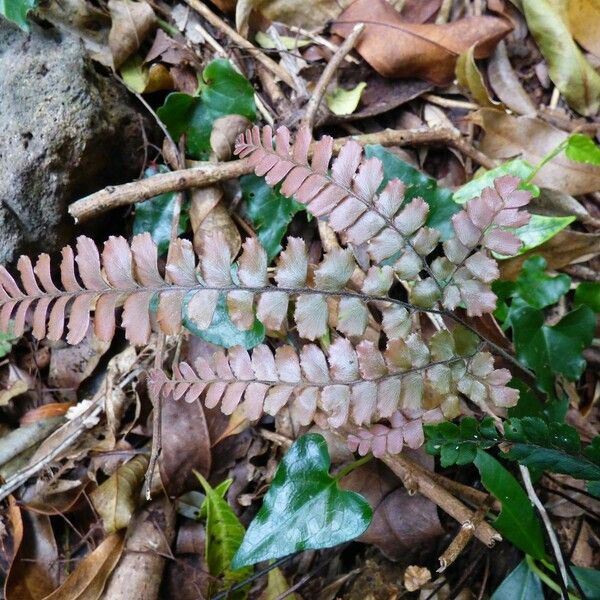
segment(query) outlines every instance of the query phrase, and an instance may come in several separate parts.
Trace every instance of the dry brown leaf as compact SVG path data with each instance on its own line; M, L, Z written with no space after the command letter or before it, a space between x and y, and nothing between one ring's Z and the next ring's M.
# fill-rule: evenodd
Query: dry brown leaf
M344 11L333 25L332 32L347 38L356 22L365 22L365 29L356 46L357 51L377 72L386 77L416 77L444 86L452 81L458 56L474 45L474 58L482 58L490 55L498 42L511 31L512 25L503 18L488 16L464 18L444 25L409 23L384 0L357 0Z
M10 521L12 530L14 553L14 557L5 582L4 593L6 600L41 600L51 593L58 583L58 551L48 516L35 514L21 509L11 495L9 499L8 517Z
M138 503L141 484L149 462L147 455L138 455L118 468L112 475L90 494L90 498L94 507L102 519L105 531L111 533L127 527Z
M162 412L162 450L159 462L161 480L169 496L177 496L197 486L197 479L193 476L192 469L199 471L203 476L207 477L211 468L211 441L203 406L198 399L190 404L182 400L177 402L171 397L167 397L163 403Z
M481 150L490 157L504 160L519 156L534 165L540 162L543 157L562 143L568 137L567 133L555 128L542 120L525 116L516 117L494 109L482 109L474 115L474 121L485 130L485 135L481 143ZM561 154L543 167L537 174L534 181L537 185L561 191L575 196L600 190L600 167L571 161Z
M473 99L481 106L486 106L491 107L500 105L500 103L492 99L481 74L474 59L474 48L471 47L459 56L456 65L455 73L459 86L468 92Z
M123 549L124 536L118 532L109 536L90 554L83 559L68 576L64 583L44 600L100 600L108 578L119 560Z
M210 138L210 144L216 158L220 161L228 161L232 156L235 143L237 137L251 127L251 123L245 116L233 114L220 117L213 122Z
M566 229L560 232L554 237L542 245L537 247L522 255L499 263L501 279L506 280L514 280L520 273L523 262L532 256L542 256L548 261L548 270L559 269L573 263L584 262L600 254L600 234L587 234Z
M516 113L524 115L535 114L537 110L535 105L524 89L513 69L508 58L505 41L501 40L488 64L488 73L490 86L498 97L505 105Z
M139 49L146 36L156 28L157 22L154 12L150 5L144 1L122 0L109 0L108 6L112 19L112 23L108 39L109 45L113 58L114 68L118 69L131 55Z
M568 26L575 40L584 48L597 56L600 56L600 0L568 0L567 5Z

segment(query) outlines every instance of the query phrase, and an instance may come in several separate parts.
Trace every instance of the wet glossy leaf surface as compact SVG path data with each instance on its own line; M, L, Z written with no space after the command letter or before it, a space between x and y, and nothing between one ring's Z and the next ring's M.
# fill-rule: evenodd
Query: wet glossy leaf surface
M358 493L340 490L336 479L329 474L330 460L325 439L319 434L308 434L297 439L280 464L259 512L250 525L242 543L233 561L233 566L241 566L281 557L308 549L328 548L356 538L366 530L372 518L372 509Z
M538 576L530 570L526 560L523 560L506 578L494 592L490 600L538 600L543 597L542 585Z

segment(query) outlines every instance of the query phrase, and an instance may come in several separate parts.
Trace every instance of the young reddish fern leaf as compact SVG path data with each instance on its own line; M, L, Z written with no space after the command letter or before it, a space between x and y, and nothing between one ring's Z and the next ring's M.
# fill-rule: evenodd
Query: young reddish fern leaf
M254 164L256 175L264 176L269 185L282 184L281 192L302 202L316 217L326 217L333 230L343 235L345 242L356 246L365 245L371 260L376 264L400 253L393 266L395 273L403 280L412 282L410 301L419 307L430 308L440 300L445 308L452 310L462 301L471 317L494 311L496 298L488 285L499 276L496 262L490 255L490 251L513 256L522 244L506 227L517 227L528 222L528 214L518 210L529 202L530 193L517 189L519 179L509 176L498 178L492 188L485 188L480 197L472 199L452 220L456 236L442 244L445 256L428 263L427 258L438 246L439 232L426 226L429 206L421 197L404 204L404 184L395 178L378 194L383 178L383 166L378 158L363 159L361 146L355 141L346 142L329 169L334 141L327 135L314 144L312 160L308 159L311 139L308 129L300 129L291 148L289 130L281 126L276 133L274 143L271 128L267 126L261 132L256 126L239 137L236 143L236 154Z

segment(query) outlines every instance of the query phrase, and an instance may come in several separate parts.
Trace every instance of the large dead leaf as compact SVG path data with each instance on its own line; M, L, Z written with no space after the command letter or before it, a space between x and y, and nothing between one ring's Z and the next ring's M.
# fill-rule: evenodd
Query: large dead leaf
M568 0L567 4L568 26L573 36L578 43L587 50L597 56L600 56L600 0Z
M532 256L542 256L548 261L548 269L558 269L573 263L583 262L600 255L600 234L588 234L565 229L545 243L522 255L499 263L501 279L508 280L515 280L521 270L523 262Z
M115 69L119 68L131 55L139 49L146 36L155 29L157 22L154 12L150 5L144 1L122 0L109 0L108 6L112 19L112 23L108 39Z
M4 593L6 600L40 600L50 594L58 583L58 551L48 516L38 515L21 510L12 496L9 499L8 515L11 525L13 538L14 558L5 582Z
M148 466L148 457L144 455L137 455L133 459L122 465L104 482L90 494L91 501L102 520L106 533L112 533L128 526L132 515L138 503L139 493L144 475Z
M384 555L392 560L398 560L419 547L430 544L444 532L438 517L436 504L419 495L410 495L397 478L381 462L372 462L354 471L342 481L342 487L355 491L363 495L374 509L373 519L367 531L358 539L363 542L376 545Z
M124 535L116 533L106 538L94 551L83 559L69 575L63 584L51 594L44 600L97 600L101 597L108 578L119 560L123 549Z
M474 117L476 123L484 129L486 134L481 143L481 150L490 157L504 160L510 158L519 156L535 165L549 152L553 150L567 138L568 134L539 119L525 116L515 117L494 109L481 109ZM571 161L562 154L543 167L537 174L534 181L538 185L573 195L580 195L600 190L600 167Z
M582 115L591 116L597 113L600 106L600 76L586 59L572 38L567 25L564 13L565 0L522 0L523 9L529 28L547 63L550 78L563 95L571 107Z
M458 56L474 45L474 58L482 58L490 55L498 42L511 31L512 25L503 18L488 16L464 18L444 25L409 23L384 0L357 0L344 11L333 25L332 32L347 38L357 22L365 22L365 28L356 46L357 51L377 72L386 77L414 77L427 80L438 85L445 85L452 81Z
M192 469L195 469L205 476L210 473L211 465L211 440L203 406L198 399L191 403L182 401L175 402L170 395L163 401L162 412L162 451L159 462L161 480L169 495L176 496L193 487L197 487L197 479L193 476Z

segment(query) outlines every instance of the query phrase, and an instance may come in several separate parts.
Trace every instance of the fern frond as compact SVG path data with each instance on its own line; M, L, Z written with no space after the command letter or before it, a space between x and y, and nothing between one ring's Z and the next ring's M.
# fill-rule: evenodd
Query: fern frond
M19 258L20 286L4 267L0 267L0 330L7 330L12 319L14 335L22 335L28 315L32 314L33 334L36 338L60 339L67 324L67 341L75 345L83 339L91 323L91 312L96 335L103 340L109 341L115 333L115 310L123 305L122 323L127 339L136 345L146 343L152 330L151 307L157 299L156 325L166 334L175 334L181 329L182 313L199 329L207 329L211 324L220 295L226 295L229 316L240 330L252 327L256 314L268 329L283 331L287 327L289 301L295 302L294 322L301 337L312 341L326 334L330 326L347 335L362 335L367 325L370 303L382 312L384 330L389 338L406 336L410 328L410 305L387 296L394 278L390 267L372 267L366 275L361 291L345 289L356 265L350 249L340 249L327 253L318 265L309 265L306 247L302 240L291 237L271 276L267 269L267 255L255 238L246 239L241 256L235 264L224 240L217 232L212 248L200 257L198 266L191 244L185 240L176 240L163 278L157 268L157 247L148 233L134 237L130 247L122 237L112 237L106 242L101 257L92 239L78 237L75 253L70 247L63 248L60 268L62 289L53 284L49 255L41 254L34 267L26 256Z
M526 223L529 216L518 209L528 204L530 193L516 189L520 180L510 176L498 178L492 188L486 188L479 197L471 200L452 220L455 237L443 243L444 256L428 264L427 257L438 247L439 237L438 231L425 226L430 206L421 198L415 198L408 203L404 202L404 183L393 179L378 193L383 180L383 166L378 158L363 159L361 146L355 141L346 142L329 168L332 157L333 139L325 136L313 145L312 161L308 159L311 137L307 129L299 130L294 144L290 147L290 134L286 127L280 127L273 138L271 127L265 126L261 132L256 126L238 138L235 153L253 163L257 175L264 176L269 185L282 184L280 192L301 202L317 217L326 217L333 230L341 234L345 242L359 246L364 244L373 263L378 264L387 259L400 255L393 265L394 272L404 281L413 281L410 302L422 308L430 308L440 300L444 307L452 310L462 301L471 317L494 311L496 298L488 285L499 276L496 262L490 255L490 251L513 256L522 244L506 227L517 227Z
M459 414L459 392L490 409L487 403L508 401L513 390L502 387L506 381L501 370L487 369L491 355L476 351L468 356L456 356L453 335L445 331L433 336L428 346L416 333L403 340L391 340L384 352L380 352L375 344L365 340L354 346L345 338L337 338L330 346L327 355L315 344L305 345L298 354L292 346L282 346L273 353L267 345L258 345L251 353L240 347L217 351L210 361L200 357L193 367L184 362L175 369L171 380L159 369L150 372L150 384L153 394L191 402L201 398L209 409L219 405L225 414L231 414L239 406L250 421L258 420L264 413L275 415L287 404L299 423L305 425L315 422L322 427L338 428L350 422L363 427L401 412L407 443L410 447L419 438L405 422L421 423L423 419L453 418ZM394 423L400 423L396 415Z

